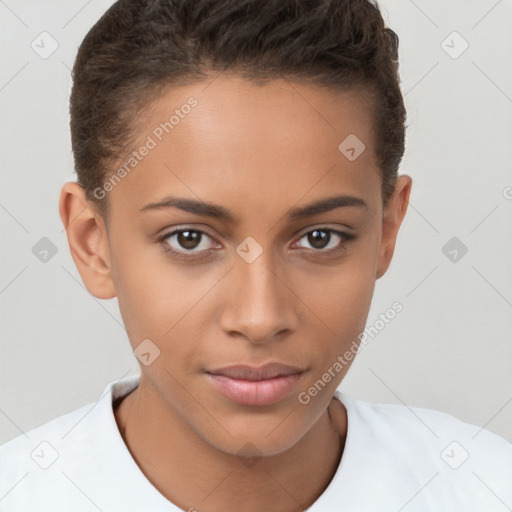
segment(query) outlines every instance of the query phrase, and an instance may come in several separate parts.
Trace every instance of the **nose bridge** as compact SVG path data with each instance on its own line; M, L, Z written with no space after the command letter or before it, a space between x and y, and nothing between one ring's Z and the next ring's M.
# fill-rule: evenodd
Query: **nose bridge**
M283 282L285 277L281 277L274 257L271 250L267 249L262 251L257 258L252 261L238 255L236 256L235 267L231 273L230 280L231 296L225 304L225 308L222 315L222 327L228 332L237 332L242 334L252 342L261 342L270 341L272 337L284 330L293 329L295 325L294 310L292 306L293 295Z

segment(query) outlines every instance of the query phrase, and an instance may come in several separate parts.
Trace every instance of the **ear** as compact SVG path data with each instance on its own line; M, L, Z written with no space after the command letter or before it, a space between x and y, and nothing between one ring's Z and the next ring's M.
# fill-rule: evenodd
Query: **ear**
M407 211L412 183L411 177L407 175L402 175L398 177L394 191L383 213L382 236L379 248L379 258L376 277L378 280L387 271L391 262L394 252L398 231Z
M86 198L85 191L77 182L67 182L62 186L59 203L59 214L66 230L71 254L84 284L89 292L94 296L101 299L109 299L116 296L110 269L110 255L107 231L103 219L90 202Z

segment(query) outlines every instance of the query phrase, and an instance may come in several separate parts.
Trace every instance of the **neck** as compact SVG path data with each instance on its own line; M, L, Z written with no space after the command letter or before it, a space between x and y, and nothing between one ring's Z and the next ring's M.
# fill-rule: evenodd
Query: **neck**
M132 456L146 477L160 493L183 510L196 510L203 512L223 512L227 510L242 510L246 512L258 512L262 510L278 510L284 512L293 512L305 510L313 504L328 486L338 468L343 450L347 427L346 410L338 400L332 399L330 405L303 438L290 449L277 455L261 457L252 463L242 464L239 457L219 450L197 434L162 402L154 397L148 400L148 394L141 400L141 385L121 401L113 411L121 434Z

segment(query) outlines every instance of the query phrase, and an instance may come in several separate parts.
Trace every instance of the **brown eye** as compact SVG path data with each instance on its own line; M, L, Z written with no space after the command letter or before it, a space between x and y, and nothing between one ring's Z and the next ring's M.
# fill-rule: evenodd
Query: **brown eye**
M344 242L355 239L355 235L349 234L330 228L317 228L306 233L300 238L299 242L305 239L309 246L309 248L317 252L323 252L327 253L344 247Z
M317 249L324 249L330 240L331 236L329 232L325 230L314 230L307 234L308 243L313 247Z
M165 251L178 258L185 259L198 259L207 256L210 252L214 250L214 240L208 234L201 230L185 229L176 229L168 233L161 236L159 240L163 245Z
M196 231L181 231L177 233L177 241L182 248L189 249L195 249L198 245L201 240L202 236L200 232Z

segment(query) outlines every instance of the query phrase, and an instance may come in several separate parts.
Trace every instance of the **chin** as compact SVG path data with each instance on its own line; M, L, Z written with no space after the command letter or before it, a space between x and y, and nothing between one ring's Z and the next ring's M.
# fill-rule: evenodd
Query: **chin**
M308 430L308 425L298 422L296 418L292 421L293 414L278 417L253 419L249 418L234 422L224 420L219 417L213 422L216 426L204 425L209 431L196 431L205 441L216 449L227 454L242 457L255 457L279 455L289 450L304 437Z

